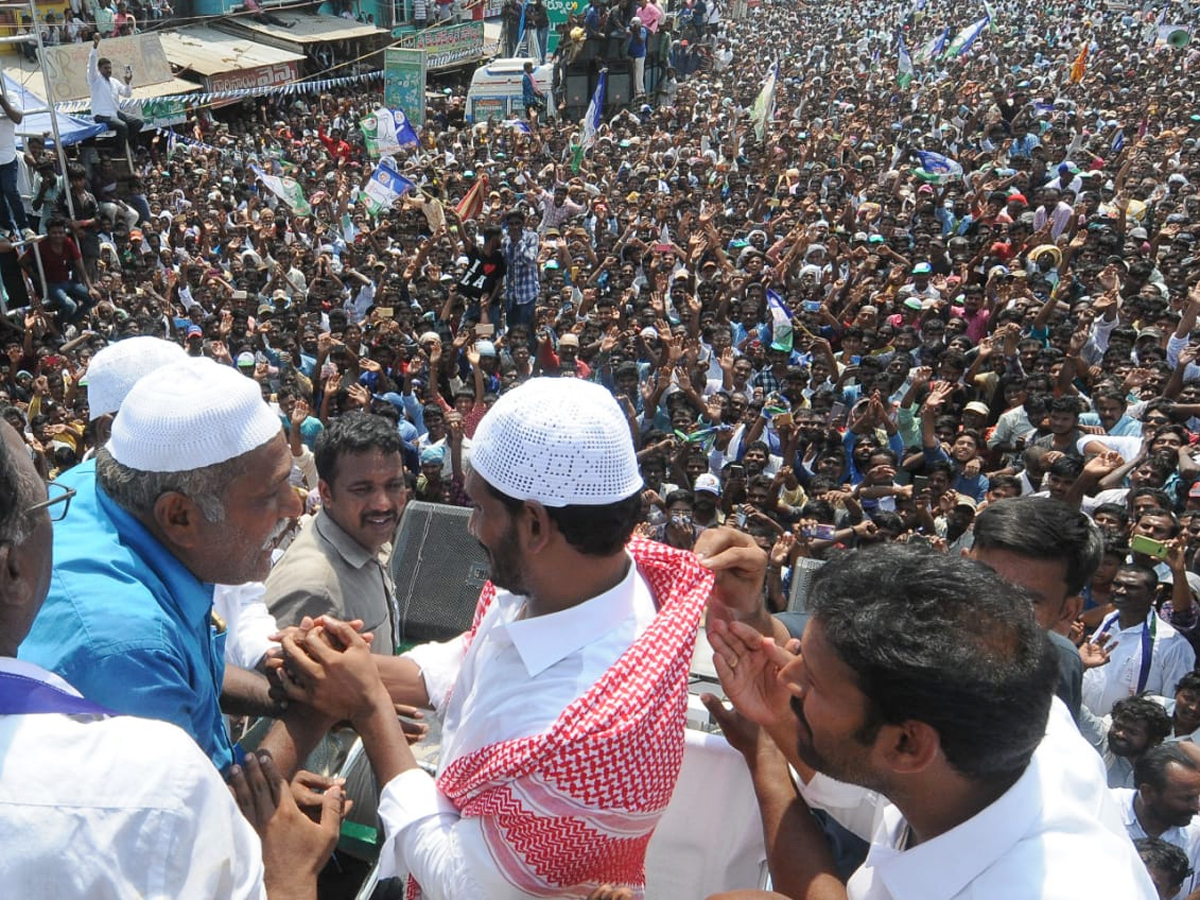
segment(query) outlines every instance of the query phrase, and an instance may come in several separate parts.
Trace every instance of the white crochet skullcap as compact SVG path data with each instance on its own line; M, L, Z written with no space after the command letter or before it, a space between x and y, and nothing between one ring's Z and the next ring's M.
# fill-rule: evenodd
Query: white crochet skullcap
M626 499L643 488L627 419L612 394L596 383L570 378L535 378L501 397L482 419L473 438L471 464L474 471L499 492L518 500L535 500L548 507L600 506Z
M117 462L133 470L145 472L181 472L225 462L259 448L281 432L281 420L262 399L259 383L207 358L190 358L161 368L139 381L128 394L115 421L107 448Z
M97 352L88 366L86 374L89 416L93 421L103 415L117 412L128 393L141 378L165 365L185 359L187 355L180 345L152 336L140 336L129 338L109 345Z

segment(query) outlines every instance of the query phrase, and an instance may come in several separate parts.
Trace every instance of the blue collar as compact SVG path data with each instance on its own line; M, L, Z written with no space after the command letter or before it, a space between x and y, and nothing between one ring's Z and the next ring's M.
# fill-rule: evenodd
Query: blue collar
M183 614L183 620L190 622L207 621L212 607L214 586L200 581L133 515L121 507L105 493L97 481L95 485L97 502L104 515L109 518L121 543L128 547L142 560L165 587L168 601Z

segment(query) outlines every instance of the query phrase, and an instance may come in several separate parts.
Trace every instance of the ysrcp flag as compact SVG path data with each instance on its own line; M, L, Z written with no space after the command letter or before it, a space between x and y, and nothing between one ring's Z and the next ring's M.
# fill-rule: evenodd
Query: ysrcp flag
M902 89L907 89L914 77L914 68L913 63L905 44L902 35L898 35L898 59L897 82Z
M918 52L916 57L916 61L923 64L927 63L938 57L944 49L949 38L949 27L947 26L937 35L931 38Z
M360 126L368 152L373 158L397 153L402 146L419 143L419 136L402 109L391 109L381 107L360 121Z
M377 165L364 191L367 199L368 210L373 215L392 206L394 202L407 192L416 188L415 184L395 170L388 162L384 161Z
M936 152L921 150L916 151L921 163L921 168L928 173L949 178L963 175L963 167L954 160Z
M775 97L780 68L778 59L771 69L760 91L751 108L750 118L755 130L756 136L760 143L764 141L767 128L774 116L775 110Z
M571 163L571 168L574 173L578 173L587 152L595 141L595 135L602 121L602 117L606 88L607 69L603 69L600 73L597 84L586 112L581 123L580 129L575 146Z
M959 56L965 53L989 24L991 18L985 14L983 18L964 28L956 35L946 52L945 57L950 58Z
M772 321L772 336L771 349L785 350L790 352L793 348L793 332L790 313L779 294L769 288L766 293Z
M312 211L299 184L293 178L270 175L257 167L251 167L254 173L270 191L287 204L294 214L304 216L311 215Z

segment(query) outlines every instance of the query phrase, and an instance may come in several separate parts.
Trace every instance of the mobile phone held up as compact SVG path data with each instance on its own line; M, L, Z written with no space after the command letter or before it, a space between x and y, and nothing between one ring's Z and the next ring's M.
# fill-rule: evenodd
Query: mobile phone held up
M1159 560L1166 560L1169 555L1169 549L1165 543L1142 535L1136 535L1130 538L1129 546L1133 552L1143 554Z
M801 529L801 536L808 539L813 539L827 541L834 541L837 529L831 525L816 525L811 527L806 527Z

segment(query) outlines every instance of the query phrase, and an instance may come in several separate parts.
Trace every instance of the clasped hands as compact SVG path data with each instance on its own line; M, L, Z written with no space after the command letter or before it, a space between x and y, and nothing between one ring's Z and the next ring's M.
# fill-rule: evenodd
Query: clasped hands
M290 701L302 702L335 722L347 722L354 726L382 708L392 709L399 717L408 743L414 744L426 735L429 726L405 719L421 719L424 713L415 707L393 703L381 679L375 659L370 650L373 634L360 632L364 623L360 620L344 622L329 616L314 618L304 617L299 625L284 629L272 637L281 645L268 656L267 665L278 687Z

